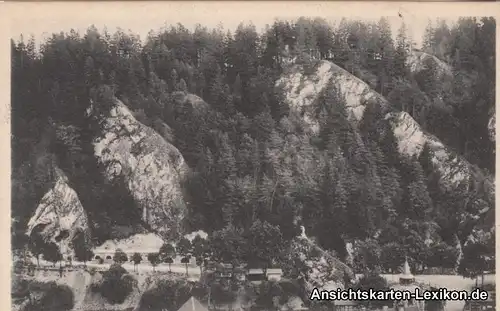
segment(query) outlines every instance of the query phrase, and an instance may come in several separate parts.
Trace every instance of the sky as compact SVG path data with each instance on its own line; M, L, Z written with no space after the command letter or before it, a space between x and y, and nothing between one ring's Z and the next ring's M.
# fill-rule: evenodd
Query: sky
M420 46L425 28L429 21L438 18L445 19L451 24L457 17L444 16L443 12L450 11L443 8L443 4L438 4L442 10L430 10L423 14L407 3L401 4L393 3L377 4L366 2L344 4L319 2L257 2L238 2L227 2L145 2L141 3L131 2L120 3L116 2L93 2L70 4L57 2L39 3L19 3L11 8L10 32L12 38L17 39L21 33L26 38L33 34L37 40L49 37L52 33L62 31L67 32L73 28L83 34L91 24L102 30L106 26L111 33L118 27L138 34L143 40L149 31L158 30L166 25L181 23L187 28L191 30L198 24L212 28L222 25L224 29L234 30L241 23L253 23L259 31L276 19L294 20L301 16L308 17L321 17L332 23L338 23L343 16L349 19L377 20L382 16L387 16L391 24L394 37L403 20L408 25L417 46ZM398 17L399 12L404 18ZM421 4L418 9L422 10Z

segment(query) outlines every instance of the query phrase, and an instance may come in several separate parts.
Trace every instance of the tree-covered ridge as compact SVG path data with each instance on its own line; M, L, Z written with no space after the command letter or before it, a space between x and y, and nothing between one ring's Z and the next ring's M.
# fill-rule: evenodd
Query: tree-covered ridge
M354 242L356 253L354 265L363 270L378 261L386 269L395 269L406 254L413 263L428 266L441 265L436 254L444 250L458 261L460 256L454 247L463 246L474 229L474 223L461 218L475 200L464 200L469 192L449 193L436 187L436 174L427 151L418 158L407 158L399 155L395 138L378 105L368 105L359 126L354 126L348 119L344 100L334 84L327 86L313 106L312 112L319 121L320 131L312 131L300 115L288 107L279 88L274 83L287 68L287 60L294 59L312 70L316 62L310 58L328 58L368 83L392 104L394 109L408 112L426 129L462 152L448 140L456 138L456 127L463 131L473 125L486 129L488 122L470 118L471 112L460 117L453 109L453 127L446 128L441 117L434 119L439 106L429 104L428 98L436 98L408 66L409 44L403 28L394 43L386 18L375 24L344 20L335 28L323 20L301 18L295 22L277 21L260 35L253 26L240 25L234 33L198 26L193 32L180 25L157 33L151 32L142 44L136 35L119 31L113 34L90 27L83 36L75 32L55 34L36 53L34 40L12 42L12 110L13 186L13 214L19 221L14 229L22 231L33 211L52 181L52 167L60 167L66 172L88 214L97 241L113 236L112 225L137 226L138 216L118 213L134 203L120 180L111 185L102 180L102 168L94 157L92 139L103 126L87 113L91 102L95 114L107 114L117 97L128 107L139 121L153 128L178 148L192 171L184 187L189 205L190 229L202 229L221 242L221 257L225 260L265 261L269 265L283 260L282 255L303 226L322 248L333 251L342 260L350 259L345 243ZM449 49L478 56L473 68L484 81L495 81L482 66L494 59L493 19L470 19L462 19L453 29L457 43ZM433 87L462 108L461 96L470 96L467 108L481 115L481 105L494 106L493 83L488 82L487 92L477 92L485 83L459 84L454 78L451 91L434 82ZM478 165L494 157L493 150L478 145L482 130L468 132L468 150L475 150ZM485 50L478 54L461 43L470 33L484 37ZM249 258L249 250L272 249L278 252L264 256L257 251ZM381 259L387 253L396 254L395 259ZM247 238L257 233L263 234L260 239ZM446 263L451 268L457 266L451 259ZM462 68L452 63L454 70L460 73ZM477 257L492 251L487 247Z
M495 170L495 143L489 139L487 124L495 111L495 77L496 60L494 51L496 22L493 17L479 19L471 18L460 18L452 28L442 21L437 21L434 26L430 24L426 29L424 36L423 51L436 56L438 60L444 62L435 66L429 66L414 77L416 81L422 91L428 96L429 104L437 109L420 108L420 112L416 111L412 116L428 130L435 134L445 143L467 158L470 162L488 170L493 174ZM448 64L449 76L445 77L437 72L444 64ZM427 123L422 121L428 119Z

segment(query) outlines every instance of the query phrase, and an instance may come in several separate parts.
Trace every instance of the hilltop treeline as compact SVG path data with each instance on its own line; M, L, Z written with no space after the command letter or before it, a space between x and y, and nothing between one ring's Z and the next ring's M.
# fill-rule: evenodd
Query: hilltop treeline
M98 241L109 237L112 220L116 222L124 205L134 203L120 185L103 185L101 170L94 157L91 139L99 128L86 114L91 101L96 112L105 114L115 95L129 107L138 120L162 133L166 126L171 130L174 145L180 150L193 172L185 186L190 206L190 225L192 229L202 229L226 242L219 245L226 257L238 259L248 246L245 232L261 232L261 251L269 248L265 240L286 250L288 243L299 234L301 225L323 248L334 251L341 260L347 259L346 242L356 241L355 265L360 269L381 265L386 269L399 267L406 253L414 264L454 268L458 257L457 244L464 244L473 229L463 217L475 202L466 191L450 193L436 187L437 176L427 148L420 158L406 158L399 155L394 135L376 105L369 106L358 128L348 121L344 102L334 85L330 85L315 104L322 129L315 135L300 117L291 112L275 82L285 68L286 59L297 57L299 62L315 65L310 55L330 59L365 81L395 104L394 108L407 111L426 128L473 162L493 172L493 143L486 141L488 108L494 107L494 53L495 19L462 18L449 32L443 31L443 24L426 32L426 48L452 64L453 72L458 76L474 72L480 78L447 88L436 81L429 90L407 68L409 45L403 26L394 43L387 18L375 24L344 20L335 28L322 19L301 18L295 22L277 21L260 34L252 25L240 25L233 33L199 26L193 32L180 25L149 34L143 43L136 35L119 30L113 34L90 27L84 35L76 32L53 34L36 52L34 40L12 42L12 92L13 204L14 230L22 231L41 197L53 181L51 166L57 165L66 172L90 217ZM491 249L482 244L462 263L464 267L476 266ZM209 105L178 105L178 98L184 93L193 93L204 99ZM440 118L434 118L434 105L426 100L435 98L434 90L444 94ZM269 253L268 261L279 260L279 254ZM462 63L462 55L469 55L474 60ZM454 124L443 128L442 118ZM122 216L124 223L132 217Z

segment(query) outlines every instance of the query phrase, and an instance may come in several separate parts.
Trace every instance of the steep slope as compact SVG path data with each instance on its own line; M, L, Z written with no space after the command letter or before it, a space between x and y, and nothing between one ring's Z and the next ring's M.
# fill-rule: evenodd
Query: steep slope
M345 100L347 110L352 121L356 122L362 119L365 108L372 103L377 103L383 108L383 113L392 126L395 135L397 139L400 153L407 156L419 156L425 143L430 144L432 151L432 160L442 175L440 182L443 186L453 189L469 189L470 184L486 179L484 186L487 190L489 202L493 202L494 194L493 180L491 176L483 176L484 174L461 157L450 150L435 137L424 132L419 125L411 116L406 113L391 111L389 104L386 99L372 89L365 83L338 66L328 61L320 61L316 66L314 72L309 75L305 75L303 66L296 65L277 81L277 85L284 90L287 101L291 107L303 113L305 119L313 128L318 129L318 121L310 111L321 91L325 89L329 81L333 81ZM475 210L474 215L480 212Z
M77 230L81 230L89 236L89 224L87 215L79 199L77 194L68 184L68 179L62 170L55 168L56 182L54 186L42 198L34 214L31 218L28 224L27 235L29 236L37 227L42 229L41 234L44 239L49 240L55 243L58 236L65 231L69 234L58 243L63 254L72 255L73 251L70 244L73 237Z
M118 100L111 109L109 116L103 120L102 134L94 139L94 151L98 161L104 165L106 178L111 181L118 177L122 177L142 214L142 220L154 230L166 238L177 238L182 231L182 225L186 208L181 189L181 183L188 169L180 152L172 145L164 140L160 135L150 128L137 121L125 105Z
M327 61L320 61L316 67L315 71L309 75L304 75L304 70L302 66L295 66L289 69L289 73L281 77L276 84L284 90L286 98L290 106L304 113L304 119L312 126L313 130L319 129L317 121L307 108L311 107L319 94L327 85L331 81L338 85L345 99L349 116L352 121L357 121L361 120L366 104L371 101L376 101L380 103L382 107L388 108L388 103L382 96L371 89L368 85L358 78L350 74L339 66Z
M481 81L482 74L476 70L464 68L459 70L455 69L447 63L430 54L422 52L414 52L407 58L407 63L413 76L417 82L421 91L427 96L427 101L430 107L434 108L430 110L430 114L438 109L448 111L447 119L452 119L455 113L460 113L460 105L463 103L455 104L442 98L453 96L453 82L457 81L466 94L473 94L479 91L475 90L479 81ZM491 142L495 142L495 107L493 105L488 108L477 108L481 110L488 109L486 117L488 121L484 134L487 135ZM482 102L481 97L473 99L471 103L464 102L467 105L473 106ZM473 127L482 125L474 123ZM478 92L482 93L487 90L484 89ZM486 84L484 81L479 84ZM448 120L450 123L454 120ZM442 139L447 140L438 135Z
M290 256L286 258L283 268L286 274L292 275L304 280L309 291L315 287L324 288L333 288L342 287L344 272L350 273L350 269L330 252L322 249L316 241L308 239L304 234L302 237L296 237L291 243ZM283 127L290 127L290 132L282 138L276 133L273 134L273 144L266 151L266 156L275 163L283 163L275 172L282 184L286 192L294 193L295 189L293 183L287 183L292 180L291 169L303 171L313 171L317 164L311 150L308 137L294 132L290 120L281 122L289 123ZM203 101L200 97L175 91L172 95L176 110L189 110L188 116L182 121L193 119L202 114L213 112L210 106ZM191 241L197 233L204 239L207 235L201 230L185 236ZM250 179L244 181L247 191L254 191L255 184L246 184ZM257 191L269 192L272 186L260 189ZM294 158L291 154L301 154L298 158ZM250 139L249 134L242 139ZM304 177L309 174L303 173ZM300 153L296 151L300 149Z
M430 147L433 155L433 161L439 169L442 177L441 183L445 186L449 186L453 188L465 187L470 184L485 178L483 172L476 167L471 165L464 159L446 148L446 146L435 137L423 131L417 122L406 112L391 112L386 115L386 119L390 121L393 127L395 136L398 138L400 153L412 156L418 156L421 152L425 143ZM490 194L494 197L494 190L491 178L487 178L485 186L489 189Z

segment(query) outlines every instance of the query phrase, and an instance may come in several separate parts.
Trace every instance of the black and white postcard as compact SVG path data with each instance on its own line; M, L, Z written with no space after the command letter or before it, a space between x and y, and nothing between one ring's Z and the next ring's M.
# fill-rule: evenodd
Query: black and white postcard
M10 253L5 245L5 281L10 284L10 311L362 311L495 311L496 19L500 7L486 3L452 3L222 2L13 3L6 5L9 16L5 15L9 39L10 90L5 129L5 167L10 159L10 172L6 177L5 230L10 226Z

